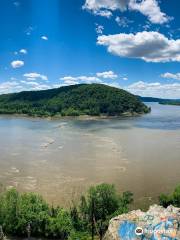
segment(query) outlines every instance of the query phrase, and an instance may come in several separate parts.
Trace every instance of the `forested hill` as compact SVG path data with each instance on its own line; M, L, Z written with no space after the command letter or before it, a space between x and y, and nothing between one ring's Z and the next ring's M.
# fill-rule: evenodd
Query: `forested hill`
M104 115L117 116L127 112L130 113L145 113L149 112L149 108L144 104L135 96L127 92L127 91L105 85L99 84L78 84L80 85L66 86L54 89L37 91L28 91L24 92L1 95L0 98L0 114L26 114L32 116L51 116L58 115L67 116L90 115Z

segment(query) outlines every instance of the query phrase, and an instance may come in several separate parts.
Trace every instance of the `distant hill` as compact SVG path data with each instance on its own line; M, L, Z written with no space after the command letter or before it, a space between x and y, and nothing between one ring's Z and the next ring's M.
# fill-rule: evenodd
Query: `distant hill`
M138 96L139 99L143 102L158 102L159 104L168 105L173 105L180 106L180 99L166 99L158 98L148 97L144 97Z
M139 99L144 102L160 102L162 100L164 100L160 98L148 97L144 97L138 96ZM167 99L166 98L166 100L167 100Z
M125 113L146 113L150 111L150 110L145 104L140 101L138 97L131 94L124 90L100 84L80 84L78 85L66 86L54 89L37 91L26 91L18 93L6 94L0 96L0 114L26 114L32 116L52 116L56 115L67 116L90 115L103 115L116 116L121 115Z

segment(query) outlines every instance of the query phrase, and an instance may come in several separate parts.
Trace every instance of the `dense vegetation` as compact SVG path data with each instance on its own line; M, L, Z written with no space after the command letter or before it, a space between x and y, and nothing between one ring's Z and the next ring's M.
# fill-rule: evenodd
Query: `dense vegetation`
M1 95L0 98L0 114L26 114L32 116L52 116L56 115L67 116L90 115L104 115L117 116L127 112L130 113L146 113L150 111L150 109L140 101L138 97L131 94L126 91L112 87L104 85L98 84L81 84L79 85L67 86L55 89L36 91L32 91L9 94Z
M27 236L28 234L32 236L42 236L40 237L74 240L87 240L91 235L96 236L101 240L107 228L110 218L118 214L124 213L128 211L128 207L132 200L132 193L126 192L121 195L117 194L116 190L113 185L102 184L95 187L90 188L86 195L82 196L80 202L72 205L72 207L68 210L58 207L49 206L39 195L32 193L27 193L21 194L14 189L5 191L1 191L0 198L0 225L2 228L4 233L16 236Z
M64 209L60 207L56 207L50 206L45 202L41 196L33 193L25 193L21 194L15 189L6 190L0 189L0 239L2 239L2 232L6 234L23 237L28 236L41 237L65 240L80 240L101 239L106 231L111 218L120 214L129 212L129 205L133 202L133 194L130 192L125 192L120 196L113 185L105 184L101 184L89 188L87 194L83 195L78 203L74 203L69 209ZM167 195L163 194L159 197L160 204L165 207L172 205L180 208L180 184L172 194Z
M150 97L142 97L138 96L139 99L144 102L156 102L160 104L169 105L180 105L180 99L165 99Z
M159 102L159 104L168 105L173 105L180 106L180 100L175 101L171 100L172 101L163 101Z
M174 205L172 206L179 207L180 209L180 185L176 187L173 193L169 194L170 195L161 194L159 198L160 204L165 207L169 206L170 205Z

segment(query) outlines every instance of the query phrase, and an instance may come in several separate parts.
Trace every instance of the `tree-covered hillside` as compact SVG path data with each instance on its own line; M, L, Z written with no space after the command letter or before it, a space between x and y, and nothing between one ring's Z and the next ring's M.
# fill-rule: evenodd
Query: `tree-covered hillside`
M149 108L144 104L135 96L127 92L127 91L104 85L100 84L79 84L81 85L66 86L55 89L36 91L29 91L17 93L1 95L0 98L0 114L26 114L32 116L51 116L58 115L67 116L90 115L99 115L118 116L126 112L133 113L145 113L149 112Z

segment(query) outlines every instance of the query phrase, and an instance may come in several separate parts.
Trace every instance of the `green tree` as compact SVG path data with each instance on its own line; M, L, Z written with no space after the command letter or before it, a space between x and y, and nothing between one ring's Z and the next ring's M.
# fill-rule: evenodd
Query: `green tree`
M87 228L92 231L93 235L95 231L100 237L101 240L104 234L107 229L110 218L117 212L122 213L126 212L128 210L128 206L132 201L132 194L129 192L123 193L122 197L117 193L115 188L114 185L110 185L106 183L91 187L88 191L87 196L84 196L81 198L80 211L83 220L87 222Z
M18 216L19 206L19 202L20 196L18 192L14 189L11 189L1 194L0 199L0 224L6 232L14 234L17 234L17 228L16 224L17 224L19 218Z
M18 220L17 224L18 234L21 235L21 234L25 235L27 231L26 230L26 229L29 223L31 227L31 233L34 235L43 235L48 217L49 209L48 205L42 198L42 197L36 194L32 193L24 193L26 194L22 194L20 200L19 198Z
M26 114L32 116L38 116L45 117L57 115L68 116L76 116L85 114L98 116L99 115L118 116L125 112L134 113L146 113L151 110L139 100L139 98L123 90L100 84L78 84L80 85L69 86L53 89L38 91L32 91L1 95L0 98L0 114L15 114L13 113L22 114Z
M161 194L159 198L160 205L162 205L164 207L169 207L167 206L172 205L176 207L180 207L180 185L178 185L175 189L173 193L169 194L170 195Z
M70 234L73 229L73 227L70 215L67 211L61 208L58 208L55 215L51 217L48 218L48 220L45 231L47 237L53 237L64 240L67 239L70 235Z

